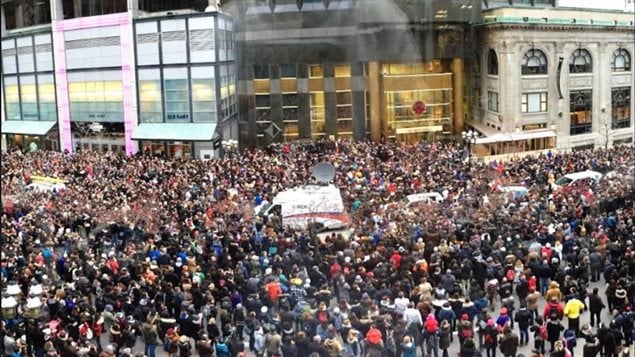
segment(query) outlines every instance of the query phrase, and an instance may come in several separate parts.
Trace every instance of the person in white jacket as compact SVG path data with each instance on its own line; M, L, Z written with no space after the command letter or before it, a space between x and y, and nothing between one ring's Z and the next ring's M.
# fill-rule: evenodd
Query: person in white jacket
M266 334L265 334L262 326L258 326L255 331L254 334L254 340L255 338L254 347L256 355L256 356L260 357L264 356L265 348Z

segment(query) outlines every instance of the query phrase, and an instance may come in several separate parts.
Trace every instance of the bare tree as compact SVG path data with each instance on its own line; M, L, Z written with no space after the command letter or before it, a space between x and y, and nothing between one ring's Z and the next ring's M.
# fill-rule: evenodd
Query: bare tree
M608 149L609 143L612 127L612 121L609 115L604 114L606 113L602 113L601 118L598 123L599 127L598 126L598 131L604 138L604 142L605 150Z

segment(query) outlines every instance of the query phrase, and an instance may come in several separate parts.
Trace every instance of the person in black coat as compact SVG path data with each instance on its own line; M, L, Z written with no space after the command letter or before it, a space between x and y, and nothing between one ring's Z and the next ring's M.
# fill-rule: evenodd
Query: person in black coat
M528 344L529 334L529 328L533 322L533 314L523 305L518 312L516 312L514 319L518 324L519 329L520 345L522 346Z
M560 340L560 336L561 332L565 329L559 320L554 318L550 318L546 323L547 331L547 340L551 343L550 352L553 352L555 348L555 342Z
M584 346L583 347L583 357L594 357L599 355L600 353L600 346L598 340L594 337L590 337L592 338L587 338Z
M600 319L602 309L606 307L602 300L602 299L599 295L599 290L597 287L593 289L593 293L588 296L589 300L590 324L592 327L596 326L596 320L599 325Z

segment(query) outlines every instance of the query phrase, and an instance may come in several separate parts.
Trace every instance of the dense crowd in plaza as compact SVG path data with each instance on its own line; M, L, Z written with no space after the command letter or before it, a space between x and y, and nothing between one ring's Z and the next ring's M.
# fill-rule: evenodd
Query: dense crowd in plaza
M461 357L515 355L520 347L530 345L534 356L572 357L576 344L583 344L584 357L615 357L634 342L635 265L634 182L628 171L635 159L632 146L521 157L502 162L468 162L463 146L456 143L381 144L325 141L307 145L275 145L263 150L245 151L217 160L172 159L140 155L129 157L114 153L5 152L1 155L3 212L1 222L3 299L1 340L5 356L180 356L383 357L448 356L451 344ZM340 188L350 219L350 234L328 233L317 239L311 232L290 230L280 218L254 215L254 206L273 199L277 192L312 182L312 167L320 162L330 162L337 168L333 183ZM553 189L552 183L563 174L587 170L618 173L598 181ZM443 195L443 202L403 207L405 195L435 191ZM65 189L52 191L28 189L33 176L65 179ZM525 186L528 194L518 195L498 191L502 185ZM600 281L607 286L601 291L589 286ZM591 324L579 322L588 313ZM134 352L139 343L145 352ZM611 311L610 320L601 313Z

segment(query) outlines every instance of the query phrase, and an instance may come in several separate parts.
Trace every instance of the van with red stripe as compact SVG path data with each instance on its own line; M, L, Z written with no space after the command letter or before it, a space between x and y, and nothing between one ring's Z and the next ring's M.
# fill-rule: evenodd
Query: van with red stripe
M283 225L298 230L303 230L308 228L312 222L318 227L326 229L339 229L346 228L349 223L349 218L344 205L340 190L336 186L332 185L323 186L317 185L307 185L278 193L271 202L265 202L256 208L256 214L261 215L270 215L272 214L280 216Z

